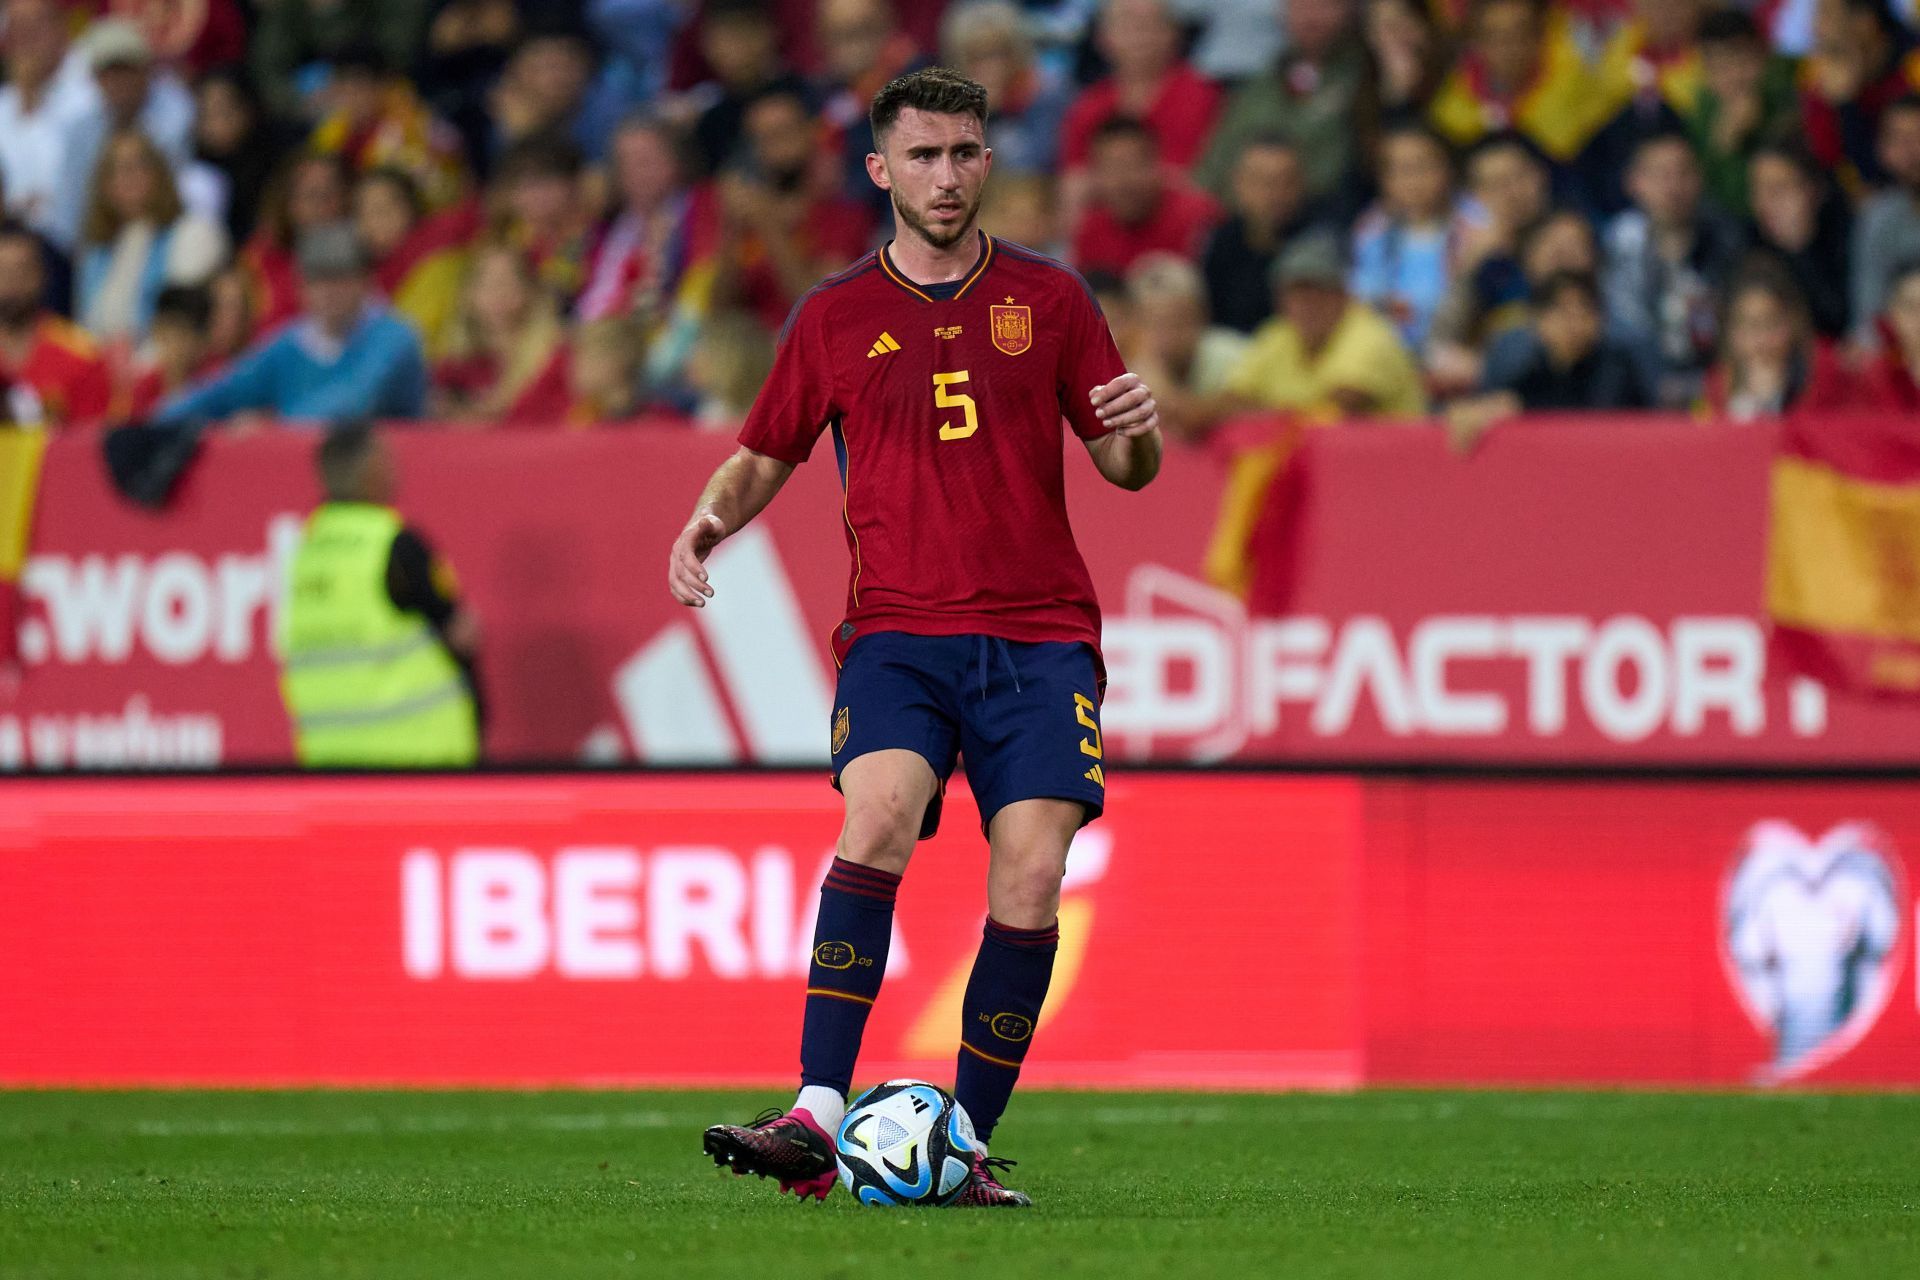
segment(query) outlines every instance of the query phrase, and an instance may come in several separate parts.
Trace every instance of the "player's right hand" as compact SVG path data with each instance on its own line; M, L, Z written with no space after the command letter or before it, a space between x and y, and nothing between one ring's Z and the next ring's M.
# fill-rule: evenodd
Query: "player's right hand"
M719 518L710 512L703 512L683 529L674 544L670 556L668 584L670 593L680 604L702 608L708 599L714 595L704 564L705 559L726 533L724 525Z

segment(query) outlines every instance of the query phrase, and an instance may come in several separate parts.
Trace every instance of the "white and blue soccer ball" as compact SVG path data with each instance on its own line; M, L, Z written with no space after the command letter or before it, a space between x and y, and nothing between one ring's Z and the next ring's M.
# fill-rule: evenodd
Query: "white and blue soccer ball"
M891 1080L866 1091L851 1103L834 1137L840 1181L860 1204L874 1206L945 1206L962 1192L980 1145L965 1109L947 1091L921 1080Z

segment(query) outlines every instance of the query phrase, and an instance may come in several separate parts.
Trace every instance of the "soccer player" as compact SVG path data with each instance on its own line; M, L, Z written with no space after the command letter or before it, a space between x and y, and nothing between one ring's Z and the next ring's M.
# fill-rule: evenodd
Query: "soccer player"
M1162 443L1154 397L1124 365L1084 281L1060 263L978 231L975 218L991 164L983 87L938 67L898 77L874 98L868 174L894 205L894 239L808 292L789 316L773 372L747 416L737 452L716 471L670 553L669 591L695 608L715 593L703 561L766 506L824 431L831 431L853 568L846 615L831 637L840 668L831 731L833 781L845 798L845 821L821 896L805 999L799 1095L790 1111L705 1131L704 1148L720 1165L779 1179L782 1189L824 1198L836 1175L833 1149L866 1019L885 973L896 890L917 840L934 834L955 756L963 756L990 849L984 936L965 994L955 1091L983 1142L959 1205L1026 1206L1030 1197L1001 1185L984 1151L1017 1081L1051 977L1061 879L1072 834L1102 811L1105 779L1098 716L1102 678L1097 601L1068 524L1063 485L1062 417L1109 482L1137 491L1158 473Z

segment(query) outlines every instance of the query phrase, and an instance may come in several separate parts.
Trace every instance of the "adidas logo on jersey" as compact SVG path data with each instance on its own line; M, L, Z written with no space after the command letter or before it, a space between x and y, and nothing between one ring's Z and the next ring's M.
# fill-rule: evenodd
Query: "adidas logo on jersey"
M867 353L869 359L901 350L900 344L888 333L883 331Z

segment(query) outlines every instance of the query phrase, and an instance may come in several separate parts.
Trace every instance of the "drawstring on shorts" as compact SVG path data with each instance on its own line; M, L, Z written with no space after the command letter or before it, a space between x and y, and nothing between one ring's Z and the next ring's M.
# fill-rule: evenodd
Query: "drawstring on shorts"
M1013 680L1016 693L1021 691L1019 676L1008 642L1000 637L979 636L977 650L980 691L983 701L987 697L989 678L989 649L997 652Z

